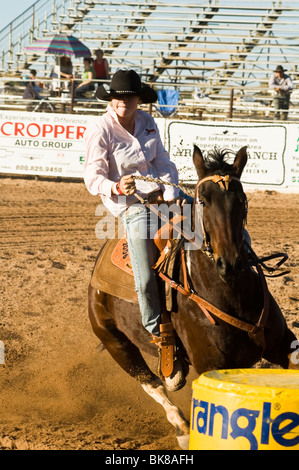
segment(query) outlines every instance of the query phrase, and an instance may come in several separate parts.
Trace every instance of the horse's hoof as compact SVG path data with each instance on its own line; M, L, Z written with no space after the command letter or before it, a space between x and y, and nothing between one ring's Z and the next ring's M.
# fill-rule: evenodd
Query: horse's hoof
M177 436L177 438L179 446L182 450L189 450L189 435L190 434L186 435Z

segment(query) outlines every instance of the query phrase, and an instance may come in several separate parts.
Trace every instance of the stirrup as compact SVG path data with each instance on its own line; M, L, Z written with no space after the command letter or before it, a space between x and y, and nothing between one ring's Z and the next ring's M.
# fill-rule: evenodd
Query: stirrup
M156 344L159 349L159 360L160 364L159 368L162 376L167 378L172 374L174 365L175 347L174 331L172 323L161 323L160 326L161 336L158 337L152 334L152 338L151 343Z
M163 349L162 344L162 337L158 337L152 334L152 339L150 343L156 344L158 348L158 365L157 369L158 375L163 381L168 391L174 392L182 388L186 383L184 366L183 366L182 362L178 356L173 358L171 365L171 371L169 375L165 376L165 372L164 367L162 369L162 353ZM175 351L175 343L173 348Z
M161 323L160 326L162 344L161 351L161 371L164 377L168 377L173 373L174 359L175 348L174 329L172 323Z

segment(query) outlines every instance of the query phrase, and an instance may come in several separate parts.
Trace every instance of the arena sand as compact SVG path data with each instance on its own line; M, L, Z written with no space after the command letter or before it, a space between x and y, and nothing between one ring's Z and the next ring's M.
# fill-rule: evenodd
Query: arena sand
M0 449L39 450L118 450L122 449L155 450L178 450L174 430L166 419L162 408L151 399L133 379L126 375L101 346L91 329L87 311L87 288L95 258L103 242L95 237L95 228L99 218L94 214L100 200L89 195L83 183L46 181L25 179L2 178L0 207L1 227L0 245L1 267L1 296L0 339L5 345L5 364L0 366L0 402L1 406ZM299 195L265 191L248 193L249 204L248 227L256 254L263 255L284 251L290 255L286 265L291 272L281 278L269 280L269 287L282 309L289 325L299 339L298 284L299 273L298 220ZM191 381L198 376L191 370L186 388L170 396L189 418ZM270 366L262 361L259 366Z

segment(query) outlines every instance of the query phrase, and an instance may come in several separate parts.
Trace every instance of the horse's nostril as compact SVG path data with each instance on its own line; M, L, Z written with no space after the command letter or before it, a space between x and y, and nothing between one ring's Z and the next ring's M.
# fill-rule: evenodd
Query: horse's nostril
M219 274L222 278L227 279L232 277L240 272L242 264L241 259L238 257L234 263L232 264L224 258L223 257L219 257L216 262L216 267Z

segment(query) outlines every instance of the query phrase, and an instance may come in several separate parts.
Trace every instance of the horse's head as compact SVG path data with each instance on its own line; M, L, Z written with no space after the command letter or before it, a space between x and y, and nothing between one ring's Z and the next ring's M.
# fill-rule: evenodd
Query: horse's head
M210 253L215 262L218 273L224 281L237 277L242 267L241 248L243 237L244 222L246 218L247 206L246 196L243 190L240 178L247 161L246 147L241 148L236 155L233 164L229 164L224 160L228 152L216 150L204 158L199 148L195 146L193 156L194 163L199 179L196 188L195 204L201 204L203 208L203 219L204 241L206 251Z

